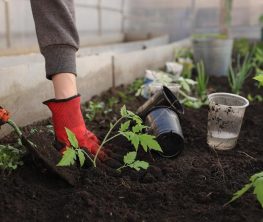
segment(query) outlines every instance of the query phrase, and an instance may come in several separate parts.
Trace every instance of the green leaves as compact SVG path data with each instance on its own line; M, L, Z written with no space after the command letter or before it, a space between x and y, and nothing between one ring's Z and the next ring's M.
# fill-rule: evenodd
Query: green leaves
M123 160L125 164L130 164L134 162L136 158L137 152L131 152L127 153L124 157Z
M22 155L22 151L21 151L14 147L10 145L0 145L0 168L3 170L12 171L10 170L15 170L18 166L23 165L23 162L21 160Z
M226 204L228 204L234 201L239 198L247 192L250 188L254 187L253 195L254 194L255 194L257 198L257 199L261 205L262 209L263 207L263 170L262 172L255 174L250 177L250 183L245 185L245 186L238 191L234 193L232 199Z
M155 136L144 134L143 134L139 136L139 139L142 146L145 152L149 151L148 150L148 149L157 151L162 152L162 150L160 146L156 140Z
M259 86L263 86L263 74L262 74L255 76L253 79L257 80L259 82Z
M62 158L58 164L56 165L59 166L69 166L74 164L76 160L76 150L73 148L69 148L69 146L63 154Z
M79 148L78 140L73 132L67 128L65 128L68 138L69 141L71 146L66 148L66 150L63 154L62 158L58 164L56 165L59 166L69 166L74 165L78 158L81 168L84 164L86 159L84 153L85 151Z
M126 118L129 119L129 120L121 124L120 128L119 129L119 134L124 136L128 141L130 141L133 146L135 150L135 151L129 153L125 155L123 160L125 165L118 169L120 169L125 167L129 167L134 169L138 171L141 169L146 169L149 167L149 163L148 163L144 161L136 160L137 152L140 144L146 153L149 150L155 150L161 152L162 152L162 150L160 146L156 140L155 136L149 135L145 133L142 131L148 127L144 125L143 126L141 118L132 112L127 110L125 104L121 109L120 113L121 113L122 118Z
M72 147L73 145L74 148L78 148L79 147L78 142L78 141L75 135L72 131L67 128L65 128L68 138L69 141Z
M136 158L137 152L130 152L125 155L123 160L125 165L124 164L125 168L127 166L134 169L138 171L140 171L140 169L146 169L144 170L148 169L149 165L150 164L144 161L136 160Z
M135 170L140 171L142 169L146 170L147 168L148 170L149 164L149 163L144 161L140 161L138 160L128 166L131 168L134 168Z

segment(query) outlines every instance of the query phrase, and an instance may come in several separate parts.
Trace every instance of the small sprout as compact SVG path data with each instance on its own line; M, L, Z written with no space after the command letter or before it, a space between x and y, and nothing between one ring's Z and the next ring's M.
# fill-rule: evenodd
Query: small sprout
M197 85L197 92L200 99L205 101L207 98L207 86L209 78L205 72L205 68L203 62L198 62L196 66L197 68L197 72L198 74L196 79Z
M229 83L232 93L239 94L242 89L244 83L246 79L250 74L251 71L253 67L253 64L251 60L251 55L249 54L247 54L244 59L244 61L242 65L241 64L241 60L240 56L238 56L237 61L237 68L235 69L234 70L231 64L230 68L228 78Z

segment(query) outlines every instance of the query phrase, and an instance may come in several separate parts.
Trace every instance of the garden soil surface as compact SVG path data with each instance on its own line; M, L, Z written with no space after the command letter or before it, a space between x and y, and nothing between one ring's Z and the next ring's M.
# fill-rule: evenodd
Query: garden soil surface
M38 159L25 156L23 165L9 175L3 174L0 180L0 222L61 221L130 221L145 221L212 222L222 221L229 222L243 222L247 221L256 222L263 222L263 211L252 192L250 192L235 202L226 206L223 205L231 199L232 194L248 182L250 176L263 170L263 103L253 102L247 109L237 146L233 150L225 151L215 151L209 148L206 142L208 106L200 109L185 109L185 114L181 116L181 124L185 139L185 149L179 156L173 159L166 159L154 154L140 153L139 158L150 162L150 168L146 171L137 172L127 168L121 173L106 167L83 169L79 173L78 181L75 186L71 186L43 165ZM96 98L98 100L105 101L115 95L120 101L114 106L113 112L98 114L92 123L87 121L88 127L97 134L100 139L105 135L109 127L109 123L115 120L119 115L119 108L125 103L128 109L134 111L145 101L141 98L135 97L130 93L124 94L119 92L128 91L128 87L120 87L115 90L111 90ZM46 126L50 124L50 119L24 128L23 132L38 146L48 147L52 150L53 135ZM132 149L131 145L122 138L118 138L112 142L108 149L117 154L122 155ZM211 78L209 91L228 91L226 78ZM253 80L249 80L244 89L244 95L250 93L263 95L263 91L258 89ZM16 137L12 134L0 140L0 144L15 143ZM32 135L32 128L36 129Z

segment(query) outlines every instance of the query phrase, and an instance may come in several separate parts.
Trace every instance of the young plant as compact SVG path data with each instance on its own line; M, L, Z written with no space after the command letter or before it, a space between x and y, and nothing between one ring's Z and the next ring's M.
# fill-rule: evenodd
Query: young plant
M197 92L199 97L202 101L206 100L207 96L207 90L208 78L209 80L208 75L206 75L204 66L203 62L200 62L196 64L197 69L197 73L198 73L196 80L197 84Z
M102 111L105 106L106 105L102 102L96 102L91 101L89 102L89 106L86 110L87 112L86 116L89 121L91 121L95 118L96 114Z
M239 94L242 89L244 83L246 79L250 74L253 67L253 64L251 60L251 55L247 54L244 60L242 65L241 66L240 56L238 56L237 61L237 66L234 70L231 64L228 77L229 84L231 88L232 93Z
M87 156L87 158L89 158L92 162L92 160L89 156L84 150L79 147L78 141L75 135L72 131L67 128L65 128L68 138L68 139L70 143L70 147L69 148L68 146L63 154L62 158L58 164L56 165L59 166L68 166L72 165L78 160L81 167L84 165Z
M257 199L261 205L262 209L263 207L263 172L262 172L254 174L250 178L250 183L247 184L242 188L238 191L234 193L232 198L228 203L224 204L227 205L239 198L243 195L249 190L252 188L254 189L253 194L255 194Z
M122 135L129 141L130 141L134 148L136 153L137 153L140 144L144 151L155 150L161 152L163 151L160 146L153 136L143 133L143 130L148 128L142 124L141 118L132 112L127 110L124 105L121 109L121 117L113 124L111 124L110 128L106 135L102 141L93 159L84 151L78 147L77 139L73 133L66 129L71 146L65 151L61 160L58 164L58 166L68 166L74 164L78 158L82 167L87 156L93 164L94 167L96 167L96 162L99 154L104 145L113 139L117 137ZM118 169L120 170L125 167L129 167L133 168L137 170L142 169L147 169L149 165L145 161L136 161L136 154L133 160L131 157L134 157L134 154L128 154L124 158L124 166ZM121 124L118 131L115 135L111 135L113 131L120 123ZM123 123L121 123L124 120L127 120Z
M14 170L19 166L23 165L23 161L22 163L21 158L22 157L23 151L19 150L16 148L10 145L0 145L0 168L2 171L2 172Z

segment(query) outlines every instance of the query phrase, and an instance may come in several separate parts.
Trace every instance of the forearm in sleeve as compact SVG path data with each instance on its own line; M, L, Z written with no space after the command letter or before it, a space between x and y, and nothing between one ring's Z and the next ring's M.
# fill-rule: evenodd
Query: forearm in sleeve
M76 52L79 47L79 38L75 23L75 17L74 0L31 0L31 4L40 50L43 55L45 59L46 71L47 78L51 79L53 75L60 73L71 73L76 74Z

